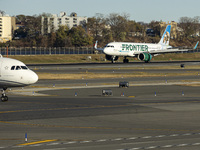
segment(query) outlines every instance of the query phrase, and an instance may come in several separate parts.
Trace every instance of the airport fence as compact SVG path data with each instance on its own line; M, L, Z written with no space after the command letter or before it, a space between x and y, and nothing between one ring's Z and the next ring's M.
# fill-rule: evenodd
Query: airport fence
M6 47L0 47L0 54L3 55L35 55L46 55L63 54L94 54L96 52L94 48L86 47L82 48L78 47L74 48L76 47L69 48L71 47L51 47L47 48L43 47L18 47L20 48L12 47L8 47L8 51ZM97 52L100 53L102 52Z
M84 48L78 47L51 47L47 48L43 47L8 47L8 51L6 47L0 47L0 54L3 55L36 55L46 55L63 54L94 54L96 53L101 54L104 52L100 51L96 51L94 48L90 47L82 47ZM191 53L200 52L200 49L195 50L182 52L176 52L179 53Z

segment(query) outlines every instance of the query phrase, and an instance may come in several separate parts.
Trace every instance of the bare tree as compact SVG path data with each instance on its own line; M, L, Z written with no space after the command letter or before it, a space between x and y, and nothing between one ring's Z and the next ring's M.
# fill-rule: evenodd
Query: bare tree
M109 15L107 19L107 23L111 28L112 34L114 38L114 39L118 40L122 40L123 37L121 37L125 35L123 34L126 33L127 29L127 24L129 16L126 14L123 15L123 16L116 13L113 13Z
M102 14L98 13L96 13L96 16L91 18L88 18L87 28L92 36L93 36L94 40L100 40L102 36L102 33L106 26L105 21L105 20Z
M194 34L195 32L195 21L196 23L197 19L196 22L194 18L186 17L181 17L179 21L179 24L181 28L182 28L184 32L184 36L187 37L188 37Z

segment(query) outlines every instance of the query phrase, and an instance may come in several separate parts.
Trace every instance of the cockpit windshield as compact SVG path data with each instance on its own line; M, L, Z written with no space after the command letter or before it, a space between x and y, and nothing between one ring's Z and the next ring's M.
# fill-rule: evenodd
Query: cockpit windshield
M20 66L16 66L16 70L20 70L22 68Z
M11 70L22 70L20 69L24 70L28 70L28 67L26 66L13 66L12 65Z
M115 48L114 47L113 45L107 45L105 47Z
M27 70L29 68L26 66L22 66L20 67L24 70Z

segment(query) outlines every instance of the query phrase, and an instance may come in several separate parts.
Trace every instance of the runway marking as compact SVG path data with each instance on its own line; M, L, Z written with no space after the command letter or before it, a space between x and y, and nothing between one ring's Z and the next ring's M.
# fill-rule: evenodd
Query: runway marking
M75 140L64 143L62 142L55 142L53 141L62 141L62 139L52 140L48 140L35 142L22 144L17 145L11 147L17 147L34 146L43 146L45 145L50 146L57 145L74 144L78 144L93 143L98 142L98 143L110 141L112 142L117 141L124 141L121 145L133 145L140 144L155 143L155 141L152 139L156 138L171 137L173 137L170 135L159 135L155 136L148 136L124 138L105 139L93 140L85 140L81 141L77 140L75 142ZM120 149L123 150L142 149L155 149L159 147L162 148L180 147L191 146L196 146L200 145L200 143L180 143L182 144L164 145L165 146L158 145L154 145L146 147L137 147L129 149ZM195 135L199 135L199 133L188 133L184 134L171 134L174 135L181 136L185 136L187 134L189 136ZM148 138L153 140L154 141L144 141L138 142L134 140L141 139L145 139L147 140ZM136 142L128 143L123 143L126 141L129 141L132 140ZM45 144L43 143L47 143L45 142L54 142L54 143Z
M117 141L124 140L121 145L133 145L138 144L153 143L155 144L155 141L143 141L139 142L135 141L137 139L145 139L147 140L146 137L154 138L163 137L171 137L171 135L159 135L155 136L145 136L141 137L123 138L106 139L92 140L85 140L81 141L75 140L64 143L62 142L55 142L53 141L62 141L61 139L53 140L48 140L40 141L29 143L21 144L14 146L12 146L13 148L18 147L22 147L31 146L35 147L47 145L48 146L58 145L69 144L78 144L93 143L98 142L98 143L110 141L111 142ZM182 143L180 144L176 143L178 144L167 145L152 145L145 147L138 147L127 149L128 148L122 149L117 149L120 150L132 150L149 149L165 148L178 147L195 146L199 146L200 144L200 143ZM190 134L190 136L194 135L198 135L198 133L185 133L188 135ZM130 141L130 139L131 139L136 142L128 143L123 143L126 141ZM185 136L185 134L175 134L178 136ZM54 143L45 144L46 142L54 142ZM8 147L0 147L0 149L3 148L10 148L10 146Z
M190 144L179 144L176 146L180 147L187 146Z
M159 135L157 136L154 137L161 138L167 136L165 135Z
M55 140L46 140L34 142L28 143L18 144L18 146L23 146L32 145L44 143L49 142L57 141L57 139L53 139Z
M164 148L169 148L173 146L174 145L166 145L164 146L160 146Z
M82 141L79 143L89 143L93 141L91 141Z
M149 146L151 147L146 147L146 149L154 149L160 147L158 146Z
M59 145L61 143L56 142L58 143L53 143L45 144L49 146L55 145Z
M137 137L130 137L132 138L128 138L128 140L134 140L139 138Z
M115 138L117 139L112 139L112 141L119 141L125 139L123 138Z
M177 136L180 136L177 134L171 134L173 135L168 135L173 137Z
M152 138L152 136L144 136L146 137L141 137L144 139Z
M64 143L62 144L74 144L79 142L76 141L73 141Z
M101 139L99 140L95 141L97 142L104 142L109 140L106 139Z
M200 143L195 143L191 144L191 145L195 146L200 145Z

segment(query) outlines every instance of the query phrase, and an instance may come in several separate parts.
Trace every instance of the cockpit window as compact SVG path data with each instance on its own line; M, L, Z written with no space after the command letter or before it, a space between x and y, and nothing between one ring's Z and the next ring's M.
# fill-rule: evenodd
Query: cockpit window
M20 66L16 66L16 70L20 70L22 68Z
M105 47L109 47L114 48L114 46L112 45L108 45Z
M19 70L23 69L24 70L28 70L28 67L26 66L13 66L12 65L11 70Z
M21 66L22 69L27 70L29 68L26 66Z
M14 70L15 68L15 66L13 66L12 65L11 70Z

